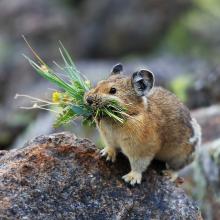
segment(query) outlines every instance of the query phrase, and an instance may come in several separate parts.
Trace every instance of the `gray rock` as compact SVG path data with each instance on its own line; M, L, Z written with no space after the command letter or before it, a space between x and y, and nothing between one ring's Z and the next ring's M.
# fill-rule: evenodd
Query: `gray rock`
M6 151L2 151L0 155L0 218L3 219L193 219L201 219L201 215L194 201L188 198L182 189L178 188L166 178L158 174L161 165L156 163L145 173L143 182L140 186L131 187L125 184L121 178L129 169L129 164L126 158L119 154L116 164L111 164L100 158L96 148L91 142L85 139L79 139L73 135L65 133L60 133L47 136L40 136L26 144L24 148L16 150Z
M219 185L220 169L220 140L219 136L220 130L220 126L219 122L220 118L220 105L217 105L197 110L192 112L193 116L197 119L202 128L202 134L203 144L199 150L198 155L194 163L186 168L179 173L185 180L187 184L183 184L183 186L188 193L197 201L201 209L204 219L211 220L218 220L220 215L220 203L219 199L220 195Z
M198 203L201 209L204 219L211 220L218 220L220 213L220 203L219 199L220 195L219 185L220 169L220 138L206 143L202 145L197 158L193 165L188 167L180 173L182 177L184 177L187 183L186 190L188 193L193 195L193 197Z
M188 9L193 5L191 0L182 1L180 0L175 1L167 0L165 5L162 0L138 0L134 1L130 0L123 0L119 1L115 0L85 0L81 2L79 7L83 16L81 20L82 28L79 33L79 39L84 40L87 48L80 48L85 49L84 53L98 57L109 56L118 56L136 53L143 53L145 54L157 46L157 44L163 37L168 30L168 27Z
M163 0L138 0L134 1L130 0L92 0L74 1L73 7L68 7L61 1L48 1L40 0L33 2L26 0L15 1L11 0L2 0L0 3L1 12L0 19L1 31L3 32L2 39L9 43L17 41L22 34L28 35L33 42L40 42L41 45L38 44L38 49L44 50L46 57L51 56L56 48L53 41L61 40L67 44L68 48L72 48L76 57L91 57L116 56L127 55L127 53L146 53L157 46L158 41L162 38L174 21L178 18L188 9L192 6L192 0L187 0L183 1L179 0L174 1L167 0L165 5ZM17 42L16 47L22 45Z
M220 118L220 105L214 105L209 107L203 108L201 108L197 110L192 111L193 118L194 116L202 127L202 142L205 143L210 142L218 138L219 138L220 130L220 122L219 124Z
M219 88L220 80L220 66L216 66L218 67L213 67L209 69L205 69L196 77L194 82L188 90L188 96L190 97L188 101L188 105L192 108L197 108L203 106L209 106L213 104L220 103L220 86Z

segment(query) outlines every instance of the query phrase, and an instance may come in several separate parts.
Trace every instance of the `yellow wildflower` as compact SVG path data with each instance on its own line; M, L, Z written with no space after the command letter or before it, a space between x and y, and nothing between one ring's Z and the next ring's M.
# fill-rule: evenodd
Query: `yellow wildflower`
M57 103L61 100L61 93L56 91L54 93L53 91L52 98L52 102Z

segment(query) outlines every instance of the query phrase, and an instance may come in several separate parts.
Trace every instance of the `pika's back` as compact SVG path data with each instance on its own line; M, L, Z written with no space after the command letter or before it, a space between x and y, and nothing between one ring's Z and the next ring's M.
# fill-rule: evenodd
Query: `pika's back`
M176 95L165 89L161 87L154 87L151 91L151 95L150 93L147 99L148 99L148 110L151 111L151 107L157 106L159 112L163 114L164 117L168 117L171 119L178 118L184 116L184 121L191 120L190 113L188 109L179 99Z
M185 107L183 103L172 93L167 90L160 87L156 87L152 89L151 93L148 98L147 109L147 114L152 115L152 119L158 122L158 132L160 135L161 141L164 146L169 145L177 145L190 140L193 137L194 133L191 116L189 111L187 107Z

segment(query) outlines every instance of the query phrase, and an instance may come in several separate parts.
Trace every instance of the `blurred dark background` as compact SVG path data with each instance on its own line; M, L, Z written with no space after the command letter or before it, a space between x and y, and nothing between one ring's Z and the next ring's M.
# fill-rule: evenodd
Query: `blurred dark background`
M217 105L220 100L220 67L219 63L220 53L220 1L216 0L127 0L40 0L36 1L24 0L0 0L0 7L0 99L0 149L20 147L29 139L41 134L45 134L61 130L70 130L81 136L91 137L96 144L101 145L101 141L94 130L73 124L56 130L52 127L54 116L47 112L37 111L27 111L19 109L19 106L29 105L28 100L22 99L14 100L15 93L27 94L37 97L49 97L53 87L37 75L21 54L32 56L21 36L25 35L31 44L50 65L54 59L59 62L60 58L58 50L58 40L62 41L71 54L79 69L84 74L94 83L108 75L113 64L120 62L124 64L126 73L131 73L141 67L149 68L155 73L157 85L161 85L175 92L179 97L192 110L203 108L210 108ZM220 123L220 117L214 121L217 127L214 132L217 139Z

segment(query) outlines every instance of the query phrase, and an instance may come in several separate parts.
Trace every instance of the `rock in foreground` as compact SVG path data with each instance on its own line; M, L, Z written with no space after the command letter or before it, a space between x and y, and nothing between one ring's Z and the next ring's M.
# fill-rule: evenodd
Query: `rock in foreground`
M24 148L18 150L6 151L0 151L0 218L3 219L201 219L200 213L197 207L186 195L182 189L176 187L168 180L157 173L156 168L149 168L147 172L144 176L143 183L135 187L127 186L120 177L129 171L129 165L127 159L119 155L115 164L111 164L100 158L95 146L89 141L84 139L78 139L74 135L63 133L46 136L41 136L26 144Z

